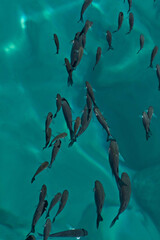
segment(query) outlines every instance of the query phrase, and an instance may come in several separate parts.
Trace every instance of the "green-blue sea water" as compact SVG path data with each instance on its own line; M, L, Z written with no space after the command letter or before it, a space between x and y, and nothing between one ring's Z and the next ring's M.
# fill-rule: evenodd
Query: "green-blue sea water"
M132 32L126 35L129 29L128 1L118 0L94 0L84 14L84 22L88 19L94 24L87 34L85 50L81 62L73 73L73 86L67 87L68 74L64 65L64 57L70 58L70 54L75 33L82 30L84 23L78 23L83 0L13 0L1 0L0 5L0 110L0 147L1 151L0 164L0 240L24 240L31 228L32 219L38 202L40 190L44 183L47 187L47 199L49 203L57 192L62 192L66 188L69 192L69 199L63 211L57 218L52 227L52 233L73 228L85 228L88 232L87 240L142 240L160 240L160 180L159 176L160 172L160 95L156 73L156 64L160 64L160 53L158 52L153 62L153 69L147 69L150 62L151 52L155 45L160 46L160 1L147 0L143 1L133 0L131 10L134 15L134 24ZM31 184L31 179L39 166L45 161L50 161L52 148L42 149L45 144L45 122L48 112L56 113L56 97L57 93L66 98L72 109L73 120L82 115L82 111L86 101L86 94L85 81L89 81L93 88L96 102L110 126L112 134L116 138L121 156L119 167L120 174L126 171L130 177L132 186L132 194L128 208L120 215L119 219L113 227L109 227L111 222L118 212L120 203L118 190L110 168L108 157L109 142L107 144L105 130L101 127L94 114L87 130L80 136L72 147L68 149L69 133L61 110L51 124L52 132L54 136L62 132L68 132L67 138L62 140L62 146L51 169L46 169L36 177L35 183ZM105 201L102 213L103 221L96 230L96 209L93 190L95 180L99 180L103 185L105 193ZM152 136L146 141L145 132L140 115L150 106L153 106L156 117L152 119L151 125ZM106 30L114 31L117 27L118 21L118 15L121 10L125 14L121 30L112 36L112 43L114 50L107 51ZM36 226L35 238L40 239L36 233L43 232L45 221L45 216L41 217ZM97 46L102 47L102 56L94 71ZM59 54L55 55L56 49L53 39L54 32L58 36L60 44ZM136 54L140 46L139 41L140 34L144 34L145 40L144 47L140 53ZM55 215L57 208L52 210L51 217Z

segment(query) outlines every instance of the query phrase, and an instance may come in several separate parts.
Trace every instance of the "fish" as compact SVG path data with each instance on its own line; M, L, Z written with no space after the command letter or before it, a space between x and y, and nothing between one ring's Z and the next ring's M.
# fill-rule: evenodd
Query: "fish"
M37 170L33 177L31 181L32 184L35 180L36 175L37 175L41 172L48 167L49 163L46 161L44 162L43 162Z
M51 225L52 227L51 223L52 224L50 219L48 218L46 221L44 228L44 238L42 239L47 240L48 239L51 231Z
M150 120L147 113L144 111L142 114L142 119L143 125L145 129L146 133L146 140L148 140L151 134L150 127Z
M48 201L46 200L44 200L44 205L41 216L43 215L43 214L46 210L48 206Z
M45 132L46 134L51 123L53 118L53 114L50 112L49 112L46 119L45 124Z
M45 147L46 149L50 141L52 132L51 128L48 128L48 131L46 131L46 143L44 147L43 148L44 151Z
M35 240L37 239L33 236L35 235L30 235L24 240Z
M94 70L99 61L101 57L101 51L102 53L101 48L102 47L98 47L97 49L96 58L96 62L93 68L93 70Z
M149 106L147 113L149 120L151 121L154 111L153 107L151 106Z
M56 194L52 200L49 207L46 217L47 219L49 216L49 214L52 209L60 199L61 197L61 193L60 192Z
M83 237L88 235L88 234L87 230L83 229L71 229L73 230L68 230L60 232L59 232L52 234L49 235L50 238L55 237L74 237L78 238ZM43 236L43 234L37 233L41 236Z
M78 137L83 133L85 133L83 132L87 130L85 129L87 129L92 118L92 108L90 112L89 111L87 106L88 105L85 105L82 116L81 117L81 126L77 134L76 133L76 138ZM89 116L88 113L88 111L89 112Z
M106 35L106 39L108 43L109 47L108 48L109 51L110 49L113 50L112 43L112 36L111 32L107 30Z
M59 138L58 141L57 139L55 143L54 143L52 151L50 164L49 164L48 168L51 168L52 164L54 161L58 153L61 146L61 141Z
M55 114L54 117L55 118L56 117L58 112L60 111L61 107L61 95L59 94L57 94L56 99L56 105L57 109Z
M119 218L119 215L126 210L127 207L129 203L131 194L131 182L129 177L127 173L123 172L121 176L121 180L126 184L122 186L121 187L119 193L120 203L120 207L117 215L113 220L110 226L110 228L112 227Z
M82 58L84 49L83 49L82 45L77 52L78 53L76 61L73 63L72 67L75 69L79 64Z
M87 120L89 120L90 113L92 110L92 102L91 98L88 93L87 91L86 101L88 112Z
M142 49L144 45L144 35L142 33L140 36L140 48L137 53L138 54Z
M108 136L107 137L107 141L109 141L111 136L112 139L112 135L111 135L109 127L104 117L97 106L95 104L94 108L94 112L95 114L97 119L102 126L106 131Z
M129 8L127 13L129 13L131 9L132 4L132 0L128 0Z
M72 71L75 70L75 69L78 65L82 57L83 53L83 49L85 45L86 41L86 36L84 34L80 35L80 32L77 32L73 41L73 43L71 51L71 63Z
M64 190L62 194L62 195L59 206L58 210L54 218L53 219L52 224L54 222L56 218L64 208L68 199L69 192L67 191L69 190Z
M45 199L47 192L47 188L45 184L43 184L40 192L39 198L39 202L41 202L42 200L42 203Z
M91 84L87 81L86 80L86 84L87 92L89 95L94 105L96 105L95 100L94 94L93 91Z
M153 68L153 61L158 51L158 46L155 46L152 51L151 55L150 64L148 67L149 69L149 67Z
M85 11L92 2L94 0L85 0L82 6L80 16L80 20L77 22L81 22L79 21L83 22L83 15Z
M156 72L159 84L158 89L160 92L160 65L157 64L156 67Z
M117 143L115 139L110 139L109 154L109 161L112 172L112 173L114 176L119 190L122 185L125 185L125 183L120 179L119 174L119 148Z
M74 136L75 136L81 124L81 118L79 117L77 117L75 121L74 128Z
M93 24L93 22L92 21L86 20L85 24L81 32L80 31L79 38L82 34L86 35L90 27L91 28Z
M94 195L97 211L97 230L99 226L99 222L102 221L103 221L103 219L101 215L101 213L104 203L105 195L102 183L100 181L96 180L95 183L94 191Z
M60 53L59 52L59 43L58 36L55 34L53 34L54 39L57 51L56 54Z
M68 59L66 57L65 60L65 65L69 76L68 77L68 86L72 86L73 85L72 72L72 70L73 72L72 67Z
M49 146L50 148L52 146L53 142L56 142L54 141L58 140L62 138L65 138L67 135L68 134L64 132L59 134L55 137L54 138L51 142Z
M130 28L128 32L125 34L128 34L132 31L134 23L134 17L133 13L130 12L129 17L129 22Z
M68 128L70 132L70 138L71 140L73 136L72 121L72 115L71 108L69 104L65 98L63 98L62 101L62 108L64 117Z
M113 31L113 33L114 33L120 30L120 29L122 25L124 16L123 12L120 12L118 18L118 26L117 30Z

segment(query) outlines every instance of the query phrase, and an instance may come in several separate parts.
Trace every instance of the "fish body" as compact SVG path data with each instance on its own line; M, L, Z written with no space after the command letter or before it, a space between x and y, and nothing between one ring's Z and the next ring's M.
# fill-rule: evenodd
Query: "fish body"
M129 203L131 194L131 184L130 179L127 173L123 172L121 176L121 180L126 184L122 186L121 187L119 192L120 202L120 207L117 215L113 220L110 226L111 228L119 218L119 215L126 210L127 207Z
M52 165L60 149L61 145L61 140L60 139L56 140L56 141L53 146L51 157L51 159L50 163L48 167L51 168Z
M138 54L142 49L144 45L144 35L142 33L140 36L140 48L137 53Z
M129 24L130 28L128 32L126 33L128 34L132 31L134 23L134 17L133 13L130 12L129 17Z
M156 72L159 84L158 89L160 92L160 65L157 64L156 67Z
M35 180L36 175L37 175L45 169L47 168L49 163L46 161L44 162L43 162L37 170L33 177L31 181L32 184Z
M117 30L116 30L112 33L116 33L115 32L119 31L122 25L124 16L123 12L120 12L118 18L118 26Z
M47 240L48 239L51 231L51 224L52 224L50 219L48 218L46 221L44 228L44 238L42 239Z
M94 112L96 116L97 119L102 126L106 131L108 136L107 139L108 142L109 140L109 139L111 136L110 130L108 125L104 117L97 106L95 104L94 108Z
M91 84L87 81L86 80L86 84L87 92L89 95L94 105L96 105L95 100L94 94L93 91Z
M45 124L45 132L46 134L51 123L53 118L53 114L50 112L49 112L46 119Z
M44 151L45 147L46 149L50 141L52 132L51 128L48 128L48 131L46 133L46 143L44 147L43 148Z
M61 107L61 98L60 94L57 94L56 99L56 105L57 109L55 114L54 117L55 118L56 117L58 112L60 111Z
M149 106L147 113L149 120L151 121L154 111L153 107L151 106Z
M62 101L62 108L64 117L68 128L70 132L70 138L71 140L73 136L72 121L72 114L71 109L69 104L65 98L63 98Z
M148 140L148 137L149 139L151 133L150 128L150 120L147 113L144 111L142 114L142 119L143 125L145 129L146 135L146 140Z
M93 68L93 70L94 70L99 61L101 57L101 52L102 52L100 47L97 48L96 58L96 62Z
M74 128L74 136L75 136L81 124L81 118L79 117L77 117L75 121Z
M40 192L39 198L39 202L44 202L47 192L47 188L45 184L43 184Z
M59 206L58 210L55 216L55 217L54 217L52 222L54 222L56 217L60 214L60 213L64 208L67 202L69 193L68 190L64 190L62 194L62 195Z
M109 47L108 48L109 51L110 49L113 50L112 43L112 35L110 31L107 31L106 34L106 39L108 43Z
M132 4L132 0L128 0L129 9L128 10L128 14L131 9Z
M102 183L100 181L96 180L95 183L94 194L95 192L94 196L97 210L97 230L99 226L99 222L104 220L103 219L103 217L102 219L101 213L104 203L105 195Z
M48 206L48 201L46 200L44 200L44 204L41 216L43 215L43 214L46 210Z
M59 134L51 141L51 142L49 146L50 148L52 146L53 142L54 142L62 138L65 138L67 135L68 134L64 132Z
M49 216L49 214L52 209L57 203L59 201L61 197L61 193L57 193L53 199L52 200L49 207L46 217L47 219Z
M158 51L158 46L155 46L152 51L151 56L150 63L149 67L153 68L153 61Z
M56 54L60 53L59 52L59 42L58 37L55 33L53 36L54 37L54 41L56 46L57 51Z
M78 22L82 21L83 23L83 15L86 10L90 4L91 4L93 0L85 0L82 6L80 16L80 20Z
M86 20L85 24L81 32L80 33L79 38L82 34L86 35L90 27L91 28L93 24L93 22L92 21Z

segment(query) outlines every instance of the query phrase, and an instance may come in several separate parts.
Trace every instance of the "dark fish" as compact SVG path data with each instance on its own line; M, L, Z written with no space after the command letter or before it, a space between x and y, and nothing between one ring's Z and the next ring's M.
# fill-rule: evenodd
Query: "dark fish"
M100 181L96 180L95 182L95 186L94 191L95 192L94 196L97 210L97 230L99 226L99 222L102 221L103 221L103 219L101 215L101 213L104 203L105 195L103 187Z
M128 32L125 34L129 34L133 28L134 22L134 17L133 13L130 13L129 16L129 22L130 28Z
M54 161L58 153L61 146L61 140L59 139L57 140L56 141L53 146L51 157L51 159L50 163L48 167L51 168L52 164Z
M160 65L157 64L156 67L156 72L159 84L158 89L160 92Z
M52 222L54 222L56 217L60 214L60 213L64 208L68 199L69 192L67 191L69 190L64 190L62 194L62 195L59 206L58 210L55 216L55 217L54 217Z
M46 217L47 219L49 216L49 214L52 209L60 199L61 197L61 193L57 193L53 199L52 200L49 207Z
M93 68L93 70L94 70L99 61L101 57L101 52L102 52L100 47L97 48L96 58L96 62Z
M115 139L111 139L110 141L109 152L109 161L112 172L112 174L113 174L115 178L119 189L120 189L121 186L124 185L124 184L120 178L119 175L119 148L117 143Z
M86 20L85 24L81 32L80 33L79 37L83 34L85 34L86 35L90 27L91 28L93 24L93 22L92 21Z
M109 127L104 117L97 106L95 104L94 109L94 111L97 118L97 119L102 126L106 131L108 136L107 137L107 141L108 141L111 139L109 138L113 136L111 135Z
M69 230L56 233L48 235L50 236L48 237L52 237L50 238L55 237L74 237L78 238L83 237L88 235L88 232L84 229L71 229L73 230ZM41 236L43 236L43 234L37 233Z
M150 120L147 113L144 111L142 114L142 119L143 125L145 129L146 133L146 140L148 140L148 137L149 139L151 133L150 128Z
M44 205L41 216L43 215L43 214L46 210L48 206L48 201L46 200L44 200Z
M56 99L56 105L57 109L55 114L54 117L55 118L56 117L58 112L60 111L61 107L61 98L60 94L57 94Z
M44 162L43 162L37 170L33 177L31 181L32 184L35 180L36 175L37 175L45 169L47 168L49 163L46 161Z
M126 184L122 186L121 187L119 192L120 202L120 207L117 215L113 220L110 226L111 228L119 218L119 215L123 212L124 212L128 205L130 200L131 192L131 184L130 179L127 173L122 173L121 177L121 181L122 181Z
M147 113L149 120L151 121L154 111L153 107L151 106L149 106Z
M153 68L153 65L152 64L155 57L158 51L158 46L155 46L152 51L151 56L150 63L149 67Z
M30 235L24 240L35 240L37 239L33 236L35 235Z
M51 231L51 224L52 224L50 219L48 218L46 221L44 228L44 238L42 239L47 240L48 239Z
M49 146L50 147L53 145L51 144L57 140L62 139L60 138L65 138L67 135L68 134L64 132L59 134L55 137L54 138L51 142Z
M132 0L128 0L129 7L128 12L128 14L131 9L132 4Z
M114 33L120 30L123 20L124 16L123 12L120 12L118 18L118 29L112 32Z
M41 189L39 198L39 202L44 202L47 192L47 188L45 184L43 184Z
M95 100L94 94L93 91L91 84L87 81L86 80L86 84L87 92L89 95L94 105L96 105Z
M110 31L107 31L106 34L106 39L108 43L109 47L108 48L109 51L110 49L113 50L113 48L111 44L112 44L112 35Z
M83 15L85 11L92 2L94 0L85 0L82 6L80 16L80 20L78 22L82 21L83 23Z
M53 114L50 112L49 112L46 119L45 124L45 134L47 132L49 127L51 123L53 118Z
M140 36L140 48L137 53L138 54L140 52L144 45L144 35L142 33Z
M58 37L55 33L53 36L54 36L54 39L57 50L56 54L60 53L59 52L59 42Z
M52 132L51 128L48 128L48 131L46 131L46 143L44 147L43 146L43 150L47 147L50 141L51 136Z
M65 65L69 76L68 77L68 86L72 86L73 85L72 72L72 70L73 72L72 67L68 59L66 57L65 60Z
M76 138L79 137L83 132L84 134L84 132L88 127L92 117L92 109L91 109L90 113L88 108L87 105L85 105L85 107L83 111L83 113L81 117L81 126L76 136ZM88 114L89 111L89 116Z
M62 108L64 117L68 128L70 132L70 138L71 140L73 136L72 121L72 115L71 108L69 104L65 98L63 98L62 101Z
M92 102L91 98L88 93L87 91L87 93L86 102L88 110L88 113L87 120L89 120L90 113L92 110Z
M71 53L71 61L72 71L77 67L82 57L83 53L83 49L85 45L86 39L85 35L84 34L80 35L79 31L77 34L76 32L75 39L74 37Z

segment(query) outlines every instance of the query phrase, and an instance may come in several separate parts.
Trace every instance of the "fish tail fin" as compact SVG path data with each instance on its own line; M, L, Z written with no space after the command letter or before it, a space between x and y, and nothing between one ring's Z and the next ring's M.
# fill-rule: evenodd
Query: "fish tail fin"
M52 144L51 142L48 146L48 148L52 146Z
M117 215L113 220L110 225L110 229L112 227L119 218L119 214L117 214Z
M111 46L109 46L107 51L112 50L113 50L115 49Z
M111 33L115 33L119 30L116 30Z
M46 147L45 145L43 148L43 151Z
M57 55L59 52L59 50L57 50L56 53Z
M119 189L121 189L122 186L127 186L127 184L122 181L120 177L117 177L116 181Z
M33 177L31 181L32 184L35 180L35 177Z
M137 52L137 55L139 53L141 49L140 48Z
M54 217L52 221L53 224L55 222L55 218L57 217Z
M93 72L94 71L96 64L95 64L93 68Z
M127 35L131 32L129 31L125 34Z
M48 166L48 168L51 168L52 164L51 162Z
M56 113L55 113L53 118L56 118L57 114L57 110Z
M82 14L80 18L77 22L77 23L82 22L83 22L83 17Z
M68 87L73 85L73 79L69 77L68 78L68 82L67 80Z
M98 213L97 220L97 230L99 226L99 222L102 221L103 221L103 219L101 215L99 214Z
M153 68L153 66L151 62L150 65L146 68L148 69L149 68Z
M107 135L107 142L111 140L113 140L113 136L111 135Z

